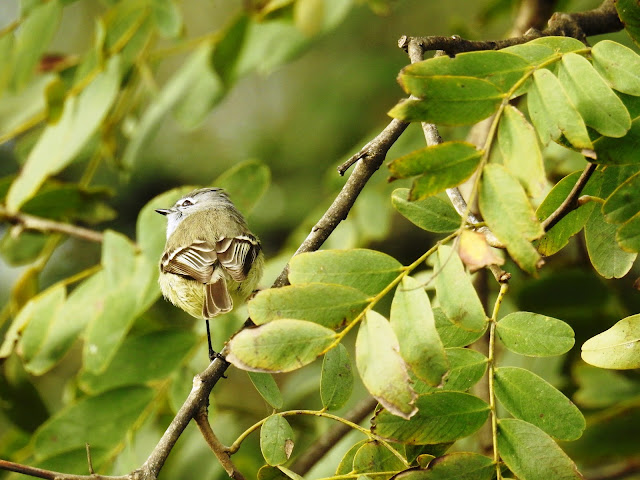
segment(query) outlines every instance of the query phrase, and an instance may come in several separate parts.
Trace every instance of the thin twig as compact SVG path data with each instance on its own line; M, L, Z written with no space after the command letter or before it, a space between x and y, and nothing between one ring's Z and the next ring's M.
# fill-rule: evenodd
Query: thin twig
M579 206L578 199L582 191L596 169L597 165L592 163L588 163L574 186L569 194L558 208L541 223L545 231L548 231L570 212Z
M319 438L299 457L291 467L291 469L300 475L304 475L320 460L348 433L352 431L351 427L342 423L338 423ZM344 418L354 423L359 424L371 413L378 403L376 399L369 397L362 401L344 416Z
M209 422L207 408L206 404L200 407L194 419L202 435L207 443L230 478L237 480L245 480L245 478L237 469L231 460L230 456L226 448L218 439L214 433Z
M54 232L66 234L71 236L90 241L99 243L103 242L104 237L103 233L93 230L67 223L55 221L23 213L10 213L4 206L0 205L0 220L4 220L17 225L26 230L32 230L46 232Z

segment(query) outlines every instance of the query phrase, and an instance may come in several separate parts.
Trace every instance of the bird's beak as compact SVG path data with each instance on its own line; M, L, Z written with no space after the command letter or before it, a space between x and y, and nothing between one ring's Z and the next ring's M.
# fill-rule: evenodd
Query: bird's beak
M170 209L156 209L155 211L160 214L165 215L165 216L172 212L172 210Z

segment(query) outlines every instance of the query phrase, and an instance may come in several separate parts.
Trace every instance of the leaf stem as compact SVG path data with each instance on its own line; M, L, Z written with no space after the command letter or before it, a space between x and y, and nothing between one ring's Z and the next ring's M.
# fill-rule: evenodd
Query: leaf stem
M497 480L502 480L500 468L498 447L497 440L497 418L494 383L495 365L495 332L498 313L505 295L508 290L508 284L502 282L498 296L495 303L492 315L490 319L489 340L488 365L488 377L489 399L491 415L491 424L493 451L493 459L496 466L496 470Z
M326 412L321 410L291 410L287 411L274 413L283 417L298 415L308 415L327 418L340 422L362 433L372 440L376 441L385 447L407 467L411 466L404 457L392 446L384 439L374 434L369 430L357 424L338 416ZM252 433L263 425L269 417L266 417L257 422L242 433L226 450L229 455L232 455L238 451L243 441Z

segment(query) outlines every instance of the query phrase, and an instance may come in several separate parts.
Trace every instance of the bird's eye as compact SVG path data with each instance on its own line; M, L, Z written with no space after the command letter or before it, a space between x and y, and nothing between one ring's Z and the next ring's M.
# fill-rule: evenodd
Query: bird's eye
M187 199L186 199L179 205L184 207L193 205L193 202L191 200Z

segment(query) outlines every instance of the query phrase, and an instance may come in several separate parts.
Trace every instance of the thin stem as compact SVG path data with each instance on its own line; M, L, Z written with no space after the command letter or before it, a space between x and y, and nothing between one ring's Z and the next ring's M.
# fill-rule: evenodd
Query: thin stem
M5 220L11 223L14 223L27 230L33 230L45 232L53 232L62 233L89 241L101 243L103 241L104 235L100 232L71 224L55 221L22 213L11 213L5 207L0 205L0 220Z
M493 459L496 466L497 480L502 480L499 462L499 456L497 438L497 417L495 397L494 377L495 373L495 333L497 318L502 302L508 290L508 283L502 283L500 289L498 296L494 305L493 313L490 319L489 340L488 365L488 378L489 400L491 415L491 426L493 445Z
M570 212L579 206L579 198L582 191L597 168L597 165L589 162L578 179L576 183L569 194L559 207L541 223L545 231L548 231Z
M384 439L374 434L367 429L357 424L346 419L326 412L321 410L290 410L288 411L275 413L275 415L279 415L284 417L298 415L307 415L328 418L344 424L362 433L372 440L374 440L384 446L407 467L410 465L404 457L392 446ZM242 433L226 451L231 455L238 451L243 441L252 433L262 426L266 421L268 417L257 422Z
M244 476L239 472L231 460L229 452L219 440L214 433L209 422L208 417L207 409L206 405L202 405L194 419L204 439L230 478L237 480L244 480Z

